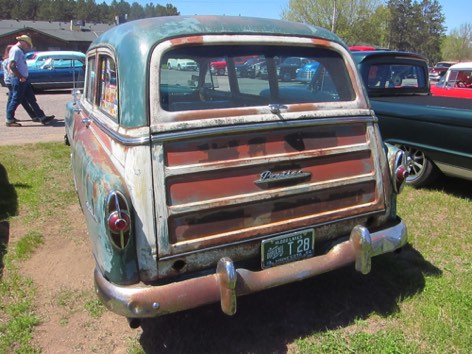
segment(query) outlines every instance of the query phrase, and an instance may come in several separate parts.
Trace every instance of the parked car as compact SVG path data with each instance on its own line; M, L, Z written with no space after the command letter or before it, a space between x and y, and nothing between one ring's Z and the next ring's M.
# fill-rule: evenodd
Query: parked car
M451 66L443 77L439 81L436 85L431 85L431 93L435 96L443 96L465 98L472 98L472 62L463 62Z
M64 52L37 52L35 58L31 59L34 63L30 62L28 79L35 91L58 89L67 89L72 88L81 89L84 87L85 67L85 54L78 52ZM2 86L5 86L4 81L1 81ZM4 76L1 71L0 76Z
M178 58L176 59L169 59L167 63L168 70L169 69L183 70L187 70L196 71L198 68L197 64L194 60L188 59L182 59Z
M288 57L280 64L279 69L279 78L283 81L288 81L292 80L296 78L296 73L298 69L311 62L311 60L307 58L303 57Z
M259 58L255 57L257 58L251 58L242 64L236 65L236 72L239 77L255 78L260 76L261 75L261 71L264 66L266 66L265 60L263 58Z
M449 176L472 180L472 113L472 101L458 98L431 96L427 62L425 58L414 53L393 51L372 51L370 52L353 52L352 55L357 64L369 96L372 107L379 120L380 131L385 141L402 148L408 154L408 172L407 183L414 187L421 187L432 183L442 174Z
M227 67L226 59L224 58L216 58L211 61L210 65L212 73L221 76L226 74L226 65Z
M308 25L268 19L222 16L170 16L131 21L114 27L94 40L87 54L86 81L83 96L68 103L65 118L66 140L71 145L71 162L76 189L85 218L96 264L94 275L97 295L109 309L130 319L131 326L138 326L141 318L158 316L219 302L224 313L232 315L236 312L238 297L311 277L351 264L364 275L371 270L371 258L400 248L408 242L405 224L396 214L396 197L405 182L405 154L398 148L384 143L349 51L343 42L329 31ZM278 81L276 59L288 53L319 62L322 67L309 85ZM267 78L256 80L238 77L236 71L237 58L246 55L263 57L267 65ZM199 72L169 71L165 65L170 59L182 57L183 52L198 63ZM215 76L212 65L220 56L225 58L227 76Z
M54 58L61 59L65 58L70 59L78 59L84 61L85 59L85 54L81 52L75 51L39 51L37 52L33 52L27 61L27 65L29 70L33 69L37 69L41 68L46 61L50 58Z
M456 63L457 62L451 61L439 61L434 67L430 69L429 74L429 79L432 81L437 81L441 79L441 78L447 71L450 66Z
M313 78L319 67L319 62L315 61L314 61L304 65L304 66L296 70L296 81L307 83L311 82Z
M30 69L28 78L35 91L58 89L67 89L72 88L81 89L84 87L85 67L85 59L73 56L65 55L62 57L52 57L46 60L40 68Z

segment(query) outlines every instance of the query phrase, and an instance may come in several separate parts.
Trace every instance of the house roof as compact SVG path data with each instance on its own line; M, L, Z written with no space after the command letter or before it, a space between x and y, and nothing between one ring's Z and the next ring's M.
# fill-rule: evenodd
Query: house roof
M66 22L62 21L37 21L15 20L0 20L0 37L21 31L32 30L43 33L50 36L55 37L68 42L90 42L115 25L92 23L78 23L75 21Z

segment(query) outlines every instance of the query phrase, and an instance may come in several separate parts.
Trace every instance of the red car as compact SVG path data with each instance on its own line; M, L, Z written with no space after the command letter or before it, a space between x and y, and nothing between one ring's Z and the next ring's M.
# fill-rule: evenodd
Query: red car
M434 67L430 69L429 73L429 77L431 81L439 81L444 75L447 71L450 66L455 64L457 62L447 61L442 61L437 63Z
M216 59L210 63L211 72L217 75L225 75L226 71L226 68L227 64L225 59L223 58L218 58Z
M436 85L431 85L431 92L433 96L443 96L465 98L472 99L472 62L463 62L451 66L446 73Z

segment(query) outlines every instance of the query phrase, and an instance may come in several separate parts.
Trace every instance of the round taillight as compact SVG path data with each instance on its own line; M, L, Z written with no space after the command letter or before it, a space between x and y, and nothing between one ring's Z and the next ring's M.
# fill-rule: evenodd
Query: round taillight
M113 245L118 249L125 249L129 243L131 235L132 224L129 205L123 194L117 191L112 191L108 196L106 206L105 223L106 221L107 231L108 235Z
M129 230L130 224L130 219L128 215L124 212L122 211L115 211L109 216L108 221L108 225L110 229L110 231L116 233L125 232Z

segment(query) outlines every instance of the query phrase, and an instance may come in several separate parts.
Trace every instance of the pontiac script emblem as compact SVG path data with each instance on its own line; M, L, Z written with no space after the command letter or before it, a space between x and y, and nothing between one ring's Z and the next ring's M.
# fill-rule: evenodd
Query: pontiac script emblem
M260 174L260 178L254 182L256 184L262 184L275 183L294 182L303 180L307 179L311 176L311 172L305 172L301 170L288 170L284 171L275 173L271 171L265 171Z

